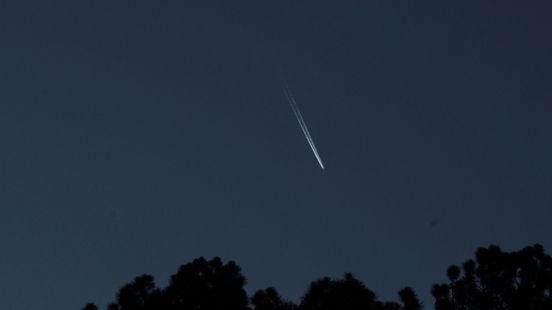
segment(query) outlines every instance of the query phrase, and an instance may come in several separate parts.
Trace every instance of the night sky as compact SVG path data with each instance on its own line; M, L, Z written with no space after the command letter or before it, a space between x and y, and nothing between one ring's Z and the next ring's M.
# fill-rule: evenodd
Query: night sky
M248 292L274 285L285 297L296 301L305 291L309 282L321 276L338 276L349 270L383 299L396 301L399 288L411 285L431 309L430 284L446 279L446 266L471 258L476 247L497 244L509 251L538 242L552 251L552 141L552 56L552 3L548 1L247 1L211 1L3 0L0 4L0 309L78 309L91 300L102 307L114 298L117 289L142 273L152 274L162 287L179 266L201 256L237 261L248 280ZM327 169L321 171L282 92L279 74L284 73Z

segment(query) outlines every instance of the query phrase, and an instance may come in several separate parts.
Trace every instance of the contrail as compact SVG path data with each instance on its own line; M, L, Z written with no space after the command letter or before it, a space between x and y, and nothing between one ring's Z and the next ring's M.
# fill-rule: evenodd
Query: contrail
M286 92L288 100L296 117L305 136L312 150L320 165L323 170L324 166L320 157L317 150L313 140L311 136L307 126L303 118L296 102L288 86L286 84Z
M298 106L291 92L287 83L283 77L282 80L282 85L284 93L290 105L299 124L319 164L323 171L325 168L321 159L319 155L313 140L308 130L308 128L302 116Z

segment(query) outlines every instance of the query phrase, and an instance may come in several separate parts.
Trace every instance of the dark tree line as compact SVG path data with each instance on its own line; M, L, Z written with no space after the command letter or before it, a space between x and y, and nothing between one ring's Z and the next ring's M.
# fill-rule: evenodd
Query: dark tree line
M432 285L432 294L435 299L435 306L436 310L469 309L492 309L531 310L552 309L552 257L545 254L542 246L537 244L514 252L504 252L497 246L490 246L486 248L479 248L476 252L476 259L466 261L461 268L452 264L448 269L447 273L450 283Z
M224 264L218 256L209 261L201 257L180 267L176 274L171 277L169 284L163 288L157 288L151 275L141 275L119 289L115 301L107 306L107 310L271 310L421 310L422 306L415 292L409 287L402 288L398 293L401 303L380 301L374 292L369 289L351 274L346 272L342 278L333 279L325 277L312 282L298 304L283 299L274 287L263 289L249 297L244 288L246 281L238 265L231 261ZM461 268L453 265L447 269L448 283L434 284L431 293L435 299L434 306L436 310L531 310L552 309L552 258L544 253L543 247L537 244L514 252L503 252L497 245L477 249L475 260L467 260ZM88 303L83 310L98 310L96 304Z

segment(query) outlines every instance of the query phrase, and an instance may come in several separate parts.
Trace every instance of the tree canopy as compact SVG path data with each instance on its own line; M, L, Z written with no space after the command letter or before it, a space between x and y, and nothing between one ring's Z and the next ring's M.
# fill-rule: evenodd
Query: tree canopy
M413 289L406 287L397 292L401 302L379 300L375 293L369 289L351 273L346 273L340 278L322 277L312 282L305 293L297 304L283 299L274 287L259 290L249 297L245 289L246 280L237 264L232 261L225 263L217 257L210 260L200 257L187 264L181 266L175 274L171 276L169 284L163 288L157 287L152 276L143 274L121 287L116 295L116 300L107 306L107 310L269 310L421 310L422 305ZM447 271L449 282L434 284L431 291L434 298L435 310L529 310L552 309L552 257L546 254L542 246L537 244L515 252L505 252L495 245L477 249L474 259L467 260L462 266L451 265ZM89 303L84 306L83 310L99 310L95 304Z
M455 265L449 267L447 273L450 283L435 284L432 289L432 294L435 299L435 306L436 310L461 309L483 309L487 310L500 309L521 310L552 309L552 258L544 253L543 247L537 244L512 253L504 252L497 246L492 245L487 248L479 248L476 252L476 259L466 261L461 268Z

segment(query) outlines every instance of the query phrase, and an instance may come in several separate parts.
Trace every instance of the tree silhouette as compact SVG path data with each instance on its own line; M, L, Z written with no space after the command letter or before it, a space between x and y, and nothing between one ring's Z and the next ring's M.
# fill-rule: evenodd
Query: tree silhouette
M377 300L375 293L365 287L363 283L358 280L350 273L346 273L343 278L335 280L325 277L311 283L309 289L302 299L298 309L303 310L396 310L401 309L399 304L391 302L382 302Z
M153 277L149 275L141 275L143 276L136 277L132 283L124 285L119 291L117 295L117 303L110 305L110 310L152 310L156 309L160 306L161 292L155 285Z
M512 253L503 252L498 246L492 245L487 248L479 248L476 252L476 260L467 260L463 266L463 274L458 266L450 266L446 272L451 283L439 284L434 284L432 291L435 301L435 308L439 310L460 309L483 309L487 310L500 309L521 310L552 309L552 258L544 253L543 247L537 244Z
M312 282L308 290L302 299L300 305L283 300L276 290L271 287L256 292L251 299L252 308L249 307L249 300L244 287L246 281L239 267L232 261L224 264L218 256L209 261L201 257L192 262L181 266L176 274L172 276L167 287L161 289L156 287L153 276L143 275L137 277L131 282L121 287L116 295L116 301L108 305L107 310L191 310L195 309L208 310L331 310L335 309L346 310L419 310L419 303L416 295L409 287L398 292L405 307L393 302L382 302L376 299L376 295L350 273L346 273L342 279L331 279L327 277ZM84 310L98 310L95 304L90 303L85 306Z
M177 273L172 276L170 283L164 292L164 309L170 310L183 309L234 310L248 310L248 297L243 287L246 283L245 277L241 274L241 270L233 261L223 264L220 258L216 257L210 261L208 261L201 257L188 264L181 266Z
M413 290L413 289L409 287L406 287L401 290L398 293L401 300L404 306L404 310L421 310L422 306L416 294Z
M248 299L244 289L245 279L241 273L240 269L232 260L224 265L218 256L209 261L201 257L191 263L181 266L177 273L171 277L169 285L163 289L156 288L152 275L144 275L137 277L130 283L123 286L117 294L116 302L110 304L107 309L112 310L174 310L191 309L214 310L248 310ZM84 310L92 310L97 309L94 304L87 304Z
M89 303L85 305L83 309L84 310L98 310L98 307L93 303Z
M239 267L232 261L224 264L218 256L209 261L201 257L181 266L166 288L157 288L151 275L141 275L122 287L116 295L116 301L108 305L108 310L239 310L421 310L422 306L415 292L407 286L398 292L402 303L378 301L376 294L350 273L345 273L342 278L335 279L324 277L312 282L298 305L282 299L277 290L271 287L256 292L249 300L244 288L246 281ZM475 260L468 260L460 267L453 265L446 270L449 283L434 284L431 291L435 299L435 310L531 310L552 309L552 257L545 254L542 246L537 244L514 252L503 252L498 246L492 245L486 248L477 248ZM99 310L95 304L88 303L82 310Z
M293 303L282 300L275 288L269 287L269 288L262 290L256 292L251 299L251 303L253 304L255 310L293 310L297 308Z

